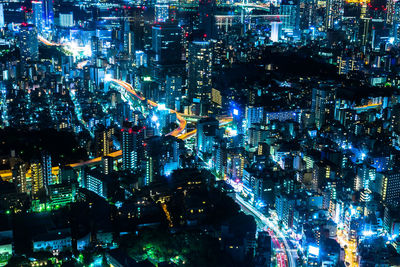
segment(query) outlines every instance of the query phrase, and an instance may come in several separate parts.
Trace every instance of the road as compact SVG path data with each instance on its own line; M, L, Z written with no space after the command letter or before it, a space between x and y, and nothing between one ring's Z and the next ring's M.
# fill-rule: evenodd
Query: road
M293 267L296 266L296 261L286 238L278 228L259 211L256 209L237 194L235 194L235 200L240 206L245 207L247 211L248 211L260 222L264 224L268 231L271 236L274 247L278 248L276 250L278 266L284 267L285 266ZM282 244L280 241L278 240L282 240Z

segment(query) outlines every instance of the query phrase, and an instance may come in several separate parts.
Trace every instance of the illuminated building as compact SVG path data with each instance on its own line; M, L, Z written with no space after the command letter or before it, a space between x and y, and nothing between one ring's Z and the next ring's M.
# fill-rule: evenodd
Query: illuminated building
M208 113L208 109L206 108L209 103L211 96L211 92L212 82L211 78L212 72L212 53L211 46L209 42L204 42L194 41L189 44L188 69L188 95L190 100L196 103L200 103L201 107L199 114L204 115Z
M4 17L4 8L2 2L0 5L0 28L4 27L5 26Z
M167 0L157 0L155 6L155 16L156 22L164 22L168 21L169 17L169 5Z
M174 110L180 110L180 99L182 95L182 77L178 76L171 75L167 75L166 78L166 84L165 88L166 98L166 107L171 109Z
M136 65L139 66L145 65L139 60L137 60L137 53L140 52L145 53L142 51L136 51L136 55L135 53L134 40L134 33L131 29L131 24L129 20L125 20L123 23L124 30L123 41L124 52L130 57L136 56Z
M344 1L338 0L327 0L326 3L326 7L325 24L325 28L326 30L335 28L334 27L334 25L340 22L342 18L343 7Z
M183 35L182 28L177 25L171 24L158 24L152 27L152 49L155 54L155 61L159 64L167 65L176 64L181 62L182 54L182 41Z
M22 193L27 193L27 183L26 179L27 165L23 163L18 163L20 164L16 164L13 169L12 172L13 181L17 188L17 192Z
M283 22L271 22L271 41L273 42L277 42L281 39L282 23Z
M300 1L285 0L281 2L280 7L280 15L282 15L281 19L282 23L282 27L283 31L288 32L286 33L292 34L298 30L299 30L299 19L300 21L299 13L300 5L299 7ZM279 41L279 37L280 36L275 33L276 29L274 29L274 27L278 27L280 25L277 23L272 23L271 28L271 39L275 42Z
M245 158L242 153L240 149L229 149L227 155L227 176L234 180L238 179L242 179L245 162Z
M287 195L284 195L280 194L276 196L275 201L276 212L278 217L278 220L282 222L284 226L284 227L289 228L293 227L294 214L295 204L295 199Z
M49 185L55 184L55 181L53 181L52 168L52 163L51 156L49 153L45 152L42 154L41 160L43 173L43 178L44 186L46 187Z
M56 185L52 185L48 187L48 193L50 200L50 205L56 208L62 207L65 206L74 201L75 196L76 192L75 184L58 184Z
M68 27L72 27L74 26L74 22L73 13L71 12L69 13L60 13L60 26L68 28Z
M51 252L71 250L72 242L71 233L68 231L53 231L48 233L47 233L36 236L33 239L33 251L35 252L42 251L46 251Z
M104 156L102 159L102 161L103 173L107 175L113 172L114 162L114 161L113 157L108 156Z
M39 58L39 46L37 36L37 30L35 26L30 24L21 24L20 29L19 48L20 46L21 62L37 61Z
M211 153L215 142L218 135L219 122L215 119L211 118L206 118L199 120L197 123L197 127L196 140L197 142L196 146L197 150L201 155Z
M96 156L105 156L111 153L112 147L112 137L114 134L114 128L111 127L107 128L101 125L96 129L95 134L95 146Z
M246 113L247 129L249 129L252 125L256 123L263 124L265 120L264 115L264 108L262 107L247 107L246 109Z
M45 27L50 28L53 26L54 22L54 13L53 4L53 0L42 0L43 12L43 19Z
M36 196L40 190L41 189L45 187L43 176L43 168L41 163L37 161L31 164L31 177L32 187L31 194L34 196Z
M216 38L217 32L215 17L216 5L216 1L214 0L200 0L199 3L199 27L204 33L204 37L209 38L207 39L212 39Z
M42 14L43 8L42 1L32 1L33 20L33 23L36 27L39 34L42 32L44 24L43 22L43 18Z
M327 108L328 94L327 90L323 89L314 88L312 92L312 105L311 109L313 113L314 122L317 128L320 129L325 123L327 112Z
M144 157L143 138L144 140L144 128L137 126L131 126L131 123L125 121L122 131L122 166L124 170L130 170L138 168L141 161Z
M386 172L377 174L377 181L381 181L381 185L378 189L378 193L380 193L382 198L383 202L388 203L392 203L400 198L400 173L393 171L390 171Z
M353 71L357 71L361 69L362 68L362 64L361 60L358 60L354 58L344 58L340 56L339 56L337 61L338 71L339 74L346 74Z

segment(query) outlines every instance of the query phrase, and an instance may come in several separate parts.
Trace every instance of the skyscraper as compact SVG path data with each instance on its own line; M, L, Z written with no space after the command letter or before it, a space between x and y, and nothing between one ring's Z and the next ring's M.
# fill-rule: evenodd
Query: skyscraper
M169 8L168 1L166 0L157 0L155 6L155 18L156 22L165 22L168 20L169 16Z
M44 187L43 170L42 164L38 161L36 161L31 164L31 175L32 187L31 194L34 196L36 196L40 190L41 189Z
M335 27L333 26L338 23L341 19L343 14L343 7L344 1L340 0L327 0L326 3L325 25L325 30L331 29Z
M128 170L137 169L141 161L144 157L143 138L144 140L144 127L136 126L132 126L131 122L124 122L122 130L122 164L124 170Z
M42 161L43 179L44 186L46 186L54 184L54 182L52 178L52 164L51 155L48 153L46 152L42 154Z
M314 88L312 94L312 109L314 121L317 128L320 129L325 122L326 115L327 99L327 94L328 94L326 90L318 88Z
M182 52L182 28L177 25L171 24L160 24L152 27L152 49L155 54L155 59L157 63L162 64L176 64L181 62Z
M4 12L3 5L4 4L0 3L0 28L1 28L5 26L4 17Z
M17 191L20 193L27 193L27 183L26 179L27 165L23 163L19 163L21 164L16 164L12 170L12 174L13 180L14 183L17 188Z
M54 21L54 15L53 4L53 0L43 0L42 4L43 6L43 16L44 26L48 28L49 28L53 25Z
M199 27L204 33L204 37L208 38L206 39L211 39L216 38L217 32L215 17L216 4L216 0L200 0L199 3Z
M32 1L33 20L33 23L36 27L39 35L41 33L44 25L43 20L43 6L42 1Z
M197 151L202 154L205 153L211 153L214 145L215 140L218 135L219 121L213 118L206 118L199 120L197 123L197 130L196 134L197 134L196 138L197 144Z
M33 61L37 61L39 57L39 50L38 45L39 47L37 36L37 30L35 26L35 25L23 23L20 27L19 48L20 48L21 60L22 62Z
M190 101L199 102L201 103L201 106L206 105L209 103L211 95L212 79L211 81L212 69L212 53L210 43L206 42L195 41L189 44L188 71L188 94ZM206 112L202 107L201 114L206 114Z

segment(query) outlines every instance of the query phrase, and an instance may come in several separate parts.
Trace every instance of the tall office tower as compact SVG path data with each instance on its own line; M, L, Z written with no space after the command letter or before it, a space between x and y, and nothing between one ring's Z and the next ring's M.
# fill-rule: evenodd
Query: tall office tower
M3 5L4 4L0 3L0 28L4 27L5 25L4 16L4 12Z
M133 59L135 56L134 37L134 33L131 29L131 24L129 20L125 20L123 23L124 30L123 33L123 37L124 53L128 55L130 59Z
M394 3L393 18L393 35L395 39L395 43L397 43L399 42L400 28L400 1L398 1Z
M96 60L97 57L101 56L102 52L102 41L96 36L92 36L91 39L91 46L92 56L92 60Z
M155 6L155 18L156 22L164 22L168 21L169 17L169 8L168 1L166 0L157 0Z
M112 157L110 156L104 156L102 159L102 163L103 173L107 175L111 173L113 170L113 166L114 162Z
M212 52L211 47L209 42L192 41L189 46L188 69L188 94L190 101L196 102L201 104L200 115L207 115L207 108L204 108L210 103L212 83L211 77L212 75Z
M23 23L20 27L19 48L20 48L21 60L22 62L33 61L37 61L39 58L39 46L37 36L37 30L35 26L30 24Z
M36 27L39 35L42 31L44 26L42 13L43 9L42 1L32 1L33 20L32 22Z
M144 135L144 127L136 126L132 126L132 122L124 122L122 130L122 165L124 170L128 170L137 169L141 163L144 157L144 149L143 145Z
M52 165L51 156L49 153L45 152L43 152L41 157L42 161L41 160L43 175L43 182L45 187L47 187L49 185L55 184L55 181L53 181L52 170Z
M218 129L219 129L219 121L213 118L205 118L200 120L197 123L196 141L196 145L197 151L201 153L202 154L207 153L211 153L216 139L217 138L219 133Z
M280 6L280 12L282 23L282 28L285 32L292 33L298 30L299 30L300 16L299 17L300 11L300 9L299 0L283 0Z
M52 26L54 23L54 13L53 4L53 0L42 0L43 12L43 18L44 26L48 28L52 27Z
M206 38L209 39L215 39L217 35L217 30L215 16L216 4L215 0L199 0L199 27L204 33Z
M339 23L342 17L344 1L342 0L327 0L326 3L325 23L325 30L332 29L333 29L335 24Z
M20 164L16 164L12 170L12 175L13 181L16 187L17 187L17 191L20 193L27 193L27 185L26 176L27 168L27 164L23 163L18 163Z
M176 64L181 62L182 54L182 41L183 35L182 28L177 25L169 24L160 24L152 27L152 49L155 54L155 61L160 64L169 65Z
M386 172L377 174L378 185L376 189L376 191L381 195L383 203L393 204L399 200L400 196L400 173L398 172L393 171L390 171Z
M99 157L105 156L111 153L112 145L112 137L114 134L114 128L108 127L110 128L107 128L102 125L101 125L96 128L95 133L95 148L96 156Z
M166 78L166 84L165 88L166 98L166 107L175 110L179 110L180 108L180 101L182 94L182 77L178 76L171 75L167 75Z
M311 107L313 114L314 122L317 128L320 129L324 125L326 117L328 92L324 89L316 88L314 88L312 94L312 107Z
M40 189L44 188L43 169L42 164L38 161L36 161L31 164L31 180L32 186L31 193L33 196L37 195L40 190Z

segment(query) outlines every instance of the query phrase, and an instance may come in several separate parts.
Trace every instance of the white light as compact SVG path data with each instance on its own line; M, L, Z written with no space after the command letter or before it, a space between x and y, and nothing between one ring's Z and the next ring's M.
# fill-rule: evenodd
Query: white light
M104 80L106 81L110 81L112 78L112 74L105 74L105 76Z
M158 121L158 117L155 115L153 115L151 119L153 122L154 122Z
M165 104L159 104L158 107L159 110L166 110L166 108Z

